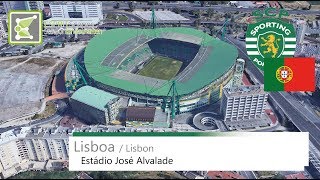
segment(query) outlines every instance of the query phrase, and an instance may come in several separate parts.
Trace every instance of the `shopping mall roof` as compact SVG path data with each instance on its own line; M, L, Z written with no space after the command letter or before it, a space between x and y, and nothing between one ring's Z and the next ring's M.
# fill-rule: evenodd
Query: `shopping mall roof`
M71 97L71 99L73 99L88 105L96 108L103 111L106 109L106 104L119 96L114 95L109 93L90 86L83 86L74 93Z

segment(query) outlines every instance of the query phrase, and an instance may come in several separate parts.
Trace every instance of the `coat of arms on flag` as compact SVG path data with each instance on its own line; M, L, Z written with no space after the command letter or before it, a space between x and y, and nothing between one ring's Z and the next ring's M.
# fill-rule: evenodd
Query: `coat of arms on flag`
M291 57L292 58L286 58L266 59L264 70L264 90L267 91L311 91L311 92L315 91L315 59L313 58L299 57L295 58Z

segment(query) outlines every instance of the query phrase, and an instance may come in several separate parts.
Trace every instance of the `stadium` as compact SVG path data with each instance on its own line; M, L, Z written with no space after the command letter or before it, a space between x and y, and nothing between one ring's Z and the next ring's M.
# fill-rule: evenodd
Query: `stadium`
M218 100L221 88L229 82L232 77L235 61L238 55L238 51L234 46L214 38L203 32L192 28L178 27L170 27L168 28L145 29L135 28L122 28L107 30L91 39L84 51L83 60L83 65L87 75L93 80L95 86L106 91L125 96L130 97L135 101L153 103L158 106L163 99L169 96L173 83L176 91L179 96L179 101L182 113L207 104L212 100Z

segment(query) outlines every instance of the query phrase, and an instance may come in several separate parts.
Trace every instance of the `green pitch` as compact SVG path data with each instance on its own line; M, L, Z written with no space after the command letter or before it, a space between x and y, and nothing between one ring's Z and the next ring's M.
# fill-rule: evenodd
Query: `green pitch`
M180 61L166 57L159 56L155 56L145 67L138 72L139 75L155 78L159 79L168 80L176 76L180 69L183 63Z

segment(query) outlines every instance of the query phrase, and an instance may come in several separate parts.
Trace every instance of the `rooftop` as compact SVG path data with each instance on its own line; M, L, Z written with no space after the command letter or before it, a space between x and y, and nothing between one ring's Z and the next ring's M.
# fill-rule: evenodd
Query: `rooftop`
M306 179L306 178L303 173L299 172L301 173L294 174L290 174L285 176L286 179Z
M88 105L96 108L103 111L107 108L106 107L107 103L114 99L118 97L119 96L114 95L109 93L90 86L83 86L74 93L71 97L71 99L73 99Z
M206 176L210 179L245 179L244 177L237 173L228 171L225 172L221 171L209 171Z
M102 2L94 1L78 1L74 2L66 1L53 1L55 2L50 2L50 5L91 5L98 4L102 4Z
M264 86L262 85L251 85L247 86L239 86L227 88L224 89L224 90L229 97L232 96L251 95L258 94L263 94L265 93L263 89L264 89Z
M126 119L130 121L132 119L136 119L143 120L147 121L152 120L154 119L155 115L156 108L154 107L142 107L134 106L130 106L127 108L126 115Z

